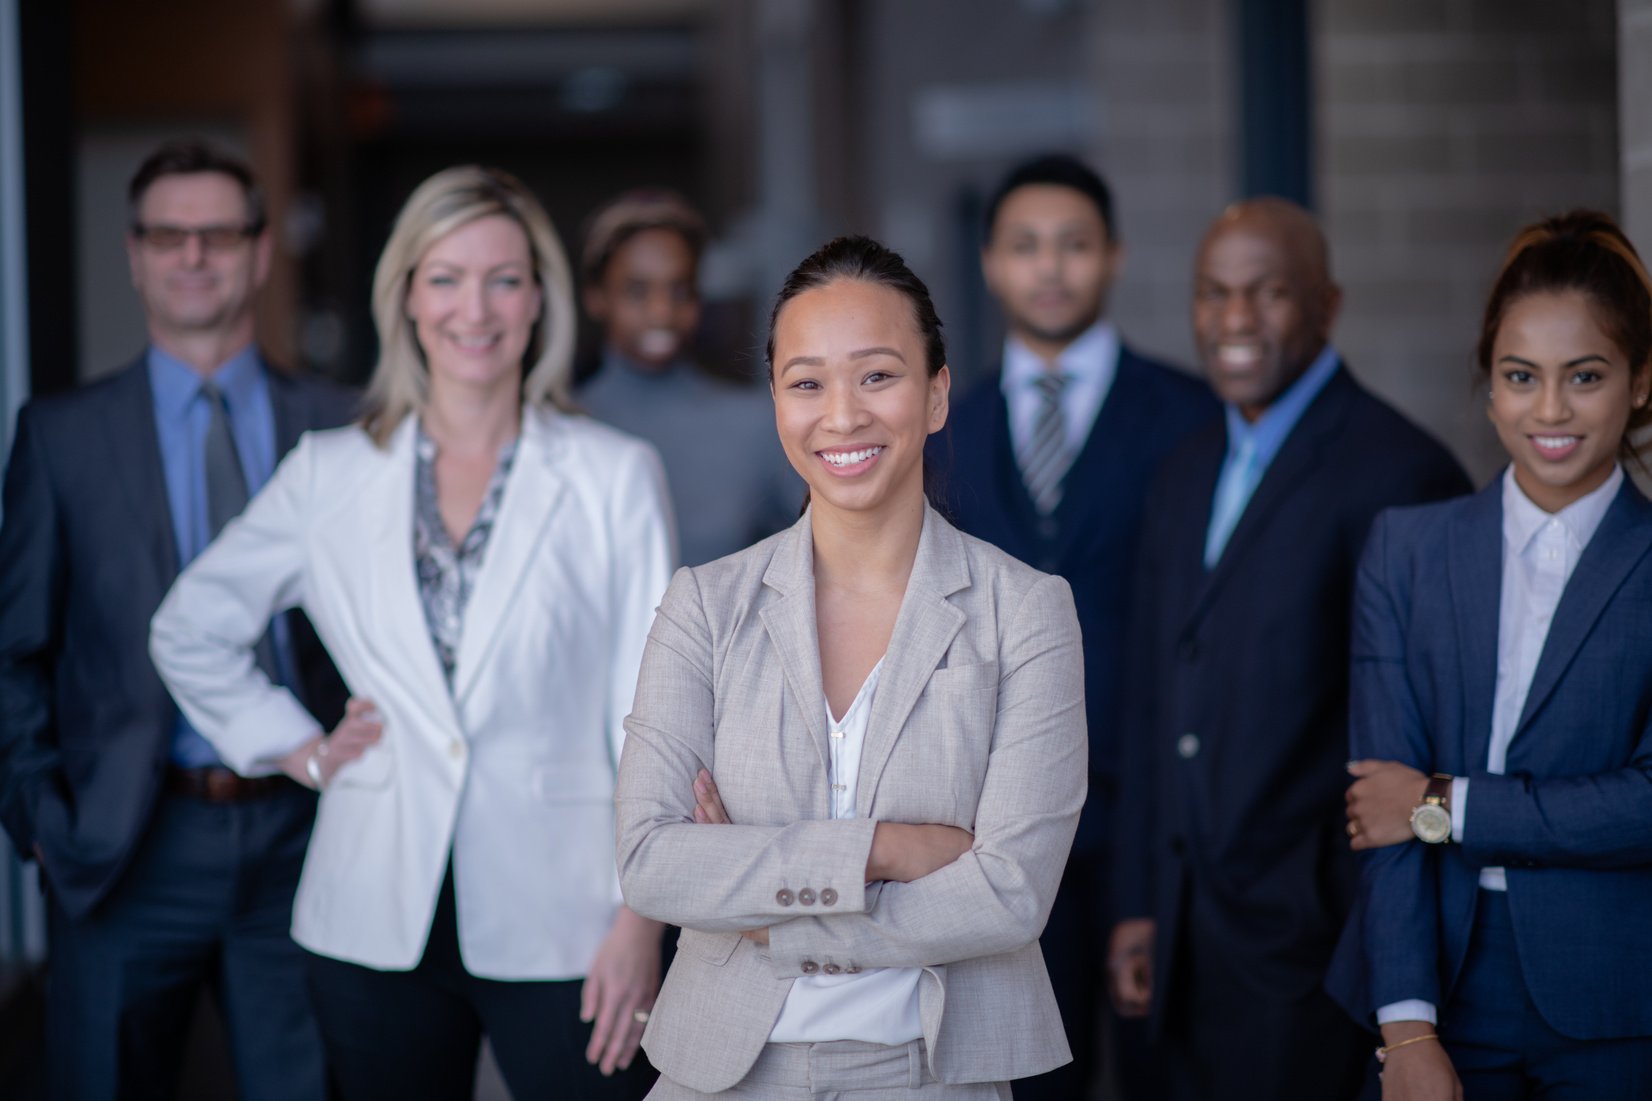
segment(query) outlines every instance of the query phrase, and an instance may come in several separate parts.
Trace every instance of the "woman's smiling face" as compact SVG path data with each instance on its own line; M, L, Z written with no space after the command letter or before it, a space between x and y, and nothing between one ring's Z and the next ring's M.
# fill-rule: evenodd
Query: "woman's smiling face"
M504 215L489 215L460 226L431 244L414 268L405 305L434 380L460 386L520 385L523 359L541 308L541 295L534 278L533 258L527 237L518 223Z
M1548 512L1558 511L1604 483L1615 465L1634 402L1643 396L1648 382L1646 364L1635 369L1602 328L1586 295L1575 292L1535 293L1516 300L1506 310L1493 343L1489 416L1512 462L1517 482L1529 498Z
M923 498L923 448L927 437L946 423L950 371L942 365L933 377L927 371L925 345L911 305L901 292L872 282L842 278L798 294L784 305L775 322L772 377L777 429L790 462L808 484L815 505L856 512L878 511Z

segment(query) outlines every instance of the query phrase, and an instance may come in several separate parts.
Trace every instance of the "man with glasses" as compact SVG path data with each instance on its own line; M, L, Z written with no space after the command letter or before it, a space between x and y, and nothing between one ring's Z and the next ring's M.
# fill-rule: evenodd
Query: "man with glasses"
M199 142L163 145L142 164L130 184L129 265L147 322L149 345L130 367L74 393L35 400L22 410L6 475L0 543L0 819L21 854L39 859L48 896L47 1085L52 1098L171 1097L177 1089L183 1045L203 981L223 1011L242 1099L325 1097L325 1064L304 988L300 951L288 936L292 900L315 809L314 794L278 774L244 779L226 768L173 705L147 658L148 621L176 575L255 494L302 431L345 423L354 404L342 388L272 370L254 346L254 300L270 269L272 246L258 189L246 165ZM292 687L326 728L342 713L343 688L308 624L296 612L274 620L256 658L269 677Z

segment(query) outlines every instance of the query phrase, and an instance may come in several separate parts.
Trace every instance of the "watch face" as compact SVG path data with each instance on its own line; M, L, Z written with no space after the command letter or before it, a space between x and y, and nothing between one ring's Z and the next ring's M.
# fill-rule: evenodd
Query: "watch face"
M1449 811L1438 805L1430 803L1416 807L1412 812L1411 825L1413 832L1418 839L1428 844L1438 844L1447 840L1451 833L1451 819Z

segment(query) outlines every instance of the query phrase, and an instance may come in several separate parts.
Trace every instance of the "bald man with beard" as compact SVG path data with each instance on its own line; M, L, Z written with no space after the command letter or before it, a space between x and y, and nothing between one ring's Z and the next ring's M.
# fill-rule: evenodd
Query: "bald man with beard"
M1322 992L1323 977L1355 888L1355 871L1344 830L1349 650L1354 572L1371 522L1381 510L1468 492L1468 479L1442 446L1358 384L1330 340L1342 296L1332 280L1324 237L1308 212L1282 199L1257 199L1229 207L1208 229L1197 256L1192 317L1199 359L1226 416L1175 451L1154 481L1137 569L1116 824L1115 895L1120 916L1107 951L1112 993L1120 1013L1146 1017L1164 1046L1178 1099L1335 1101L1358 1093L1373 1046Z

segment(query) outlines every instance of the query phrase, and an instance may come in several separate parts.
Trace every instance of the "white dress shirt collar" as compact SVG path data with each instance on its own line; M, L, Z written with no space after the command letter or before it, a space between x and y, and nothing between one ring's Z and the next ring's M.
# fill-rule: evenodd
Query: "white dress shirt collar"
M1122 347L1115 326L1101 318L1060 351L1053 366L1069 378L1062 399L1064 435L1069 453L1076 456L1088 438L1095 419L1116 377ZM1042 400L1035 382L1052 367L1012 334L1005 341L999 382L1008 407L1012 445L1019 451L1030 435Z
M1503 532L1508 553L1521 556L1543 527L1552 520L1563 526L1576 551L1586 547L1618 493L1625 477L1621 465L1617 465L1603 484L1555 513L1545 511L1530 499L1519 486L1512 465L1505 472L1503 480Z

